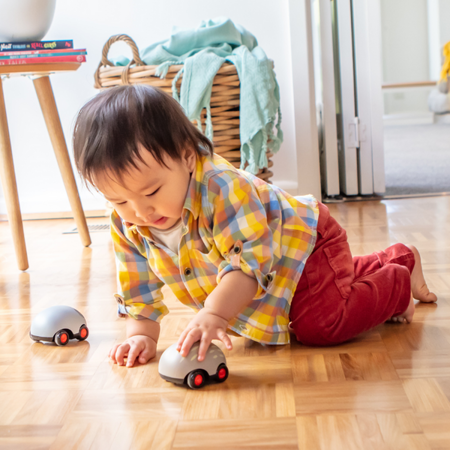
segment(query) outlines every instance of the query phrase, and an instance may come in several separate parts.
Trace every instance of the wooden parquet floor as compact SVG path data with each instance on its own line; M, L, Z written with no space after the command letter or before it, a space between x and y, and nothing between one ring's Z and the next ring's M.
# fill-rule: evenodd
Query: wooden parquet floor
M0 449L222 449L299 449L310 450L369 449L450 449L450 196L378 202L350 203L329 206L333 214L347 230L353 253L362 254L385 248L395 242L412 243L420 250L428 286L439 295L438 304L418 304L414 321L411 325L384 324L343 345L329 348L309 348L296 343L282 347L266 347L233 337L234 351L226 353L230 376L226 383L194 391L174 386L158 377L157 361L130 369L114 365L108 361L107 354L113 343L124 338L124 321L116 317L116 305L112 297L115 287L115 265L108 233L92 233L92 247L82 248L78 235L62 235L74 223L70 220L28 221L24 225L31 268L25 273L17 271L8 223L0 222ZM62 347L33 343L28 336L31 319L41 309L56 304L67 304L80 310L86 317L91 332L87 341ZM169 297L167 302L171 312L163 321L158 355L173 342L193 314ZM106 219L89 219L89 223L103 223Z

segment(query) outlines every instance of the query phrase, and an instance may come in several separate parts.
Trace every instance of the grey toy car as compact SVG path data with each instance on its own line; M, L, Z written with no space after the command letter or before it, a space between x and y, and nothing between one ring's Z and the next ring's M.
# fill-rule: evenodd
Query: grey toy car
M160 358L158 371L160 375L164 380L181 385L185 384L192 389L198 389L202 387L210 381L221 383L227 379L229 374L224 354L219 347L211 343L203 361L198 361L198 354L199 342L195 342L192 346L190 351L185 358L176 349L177 344L174 344L164 351Z
M88 337L89 333L84 316L75 309L71 307L63 305L59 305L50 307L42 311L35 316L32 322L30 330L30 338L35 341L53 342L59 346L63 346L67 344L70 339L77 339L81 342Z

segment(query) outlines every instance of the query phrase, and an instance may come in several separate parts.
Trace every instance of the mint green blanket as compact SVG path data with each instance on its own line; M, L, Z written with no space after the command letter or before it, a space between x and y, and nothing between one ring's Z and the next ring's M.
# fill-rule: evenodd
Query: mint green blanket
M199 128L209 139L213 140L213 127L211 119L210 102L213 79L225 60L235 65L240 81L240 117L241 169L248 162L247 171L256 174L258 170L268 166L266 152L268 148L275 154L279 149L284 136L280 128L281 120L279 88L271 62L259 46L255 37L242 27L225 18L218 18L201 23L197 29L184 30L174 27L170 39L153 44L140 52L141 59L148 65L159 65L156 74L164 79L170 66L174 64L185 64L175 78L172 86L173 95L180 103L189 119L196 120ZM204 107L207 113L206 130L202 130L200 116ZM121 56L114 61L115 65L127 65L129 60ZM177 91L176 83L183 72L183 79L180 95ZM274 126L278 132L273 134Z

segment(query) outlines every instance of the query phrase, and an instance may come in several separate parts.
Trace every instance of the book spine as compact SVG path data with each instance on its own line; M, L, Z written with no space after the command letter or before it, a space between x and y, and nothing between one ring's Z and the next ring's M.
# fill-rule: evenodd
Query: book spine
M21 42L9 43L11 42L0 43L0 52L9 51L33 50L46 49L58 49L73 48L73 40L58 40L54 41L47 41L25 42Z
M56 56L52 56L53 54L54 53L48 52L47 53L18 55L0 56L0 60L17 59L34 58L51 57L68 56L85 55L88 53L84 52L66 52L58 53L54 54Z
M0 66L11 65L19 65L48 63L65 62L86 62L86 55L77 55L75 56L62 56L34 58L14 59L0 60Z
M86 49L57 49L55 50L36 50L22 51L0 52L0 57L11 56L31 55L44 54L56 54L67 53L74 54L79 52L82 54L87 54Z

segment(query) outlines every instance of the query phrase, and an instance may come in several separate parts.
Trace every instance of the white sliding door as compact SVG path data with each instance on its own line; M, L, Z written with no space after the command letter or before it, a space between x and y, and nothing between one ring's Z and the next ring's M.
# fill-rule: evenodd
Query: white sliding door
M359 193L365 195L385 192L384 169L384 154L382 120L381 64L381 31L380 8L379 0L352 0L353 10L354 56L355 64L356 94L356 105L359 122L359 156L358 160L359 180Z
M326 179L323 183L325 194L329 196L336 195L336 173L338 173L339 193L348 196L381 194L385 192L384 151L383 142L381 72L381 18L379 0L312 0L320 2L320 40L322 88L322 114L323 146L321 162L321 172Z
M289 0L290 27L293 83L295 132L295 138L297 153L298 192L300 195L311 194L320 200L322 199L320 174L318 134L316 115L315 84L314 75L313 52L311 0Z
M355 107L355 89L353 51L352 14L350 0L345 1L339 0L332 0L333 12L334 50L336 57L336 68L335 73L337 81L337 98L338 108L337 114L339 146L339 162L340 184L342 193L349 196L358 194L358 168L357 155L359 144L359 125Z
M330 5L330 0L313 0L313 21L315 25L314 43L316 47L316 59L315 57L316 78L320 79L319 89L316 89L318 107L320 112L321 130L321 146L320 150L321 158L322 189L326 196L336 196L340 194L338 151L338 147L336 117L336 98L334 68L334 63L332 17Z
M384 194L385 188L384 150L383 144L381 66L381 23L380 0L289 0L295 123L298 164L298 192L305 192L306 187L318 197L318 182L321 178L321 192L326 197Z
M380 0L365 0L368 8L366 33L369 38L368 44L369 52L371 56L369 73L370 77L371 107L371 125L372 147L373 181L373 192L376 194L384 194L386 190L385 177L384 143L383 124L383 105L382 82L382 63L381 44L382 40L381 33L381 9Z

